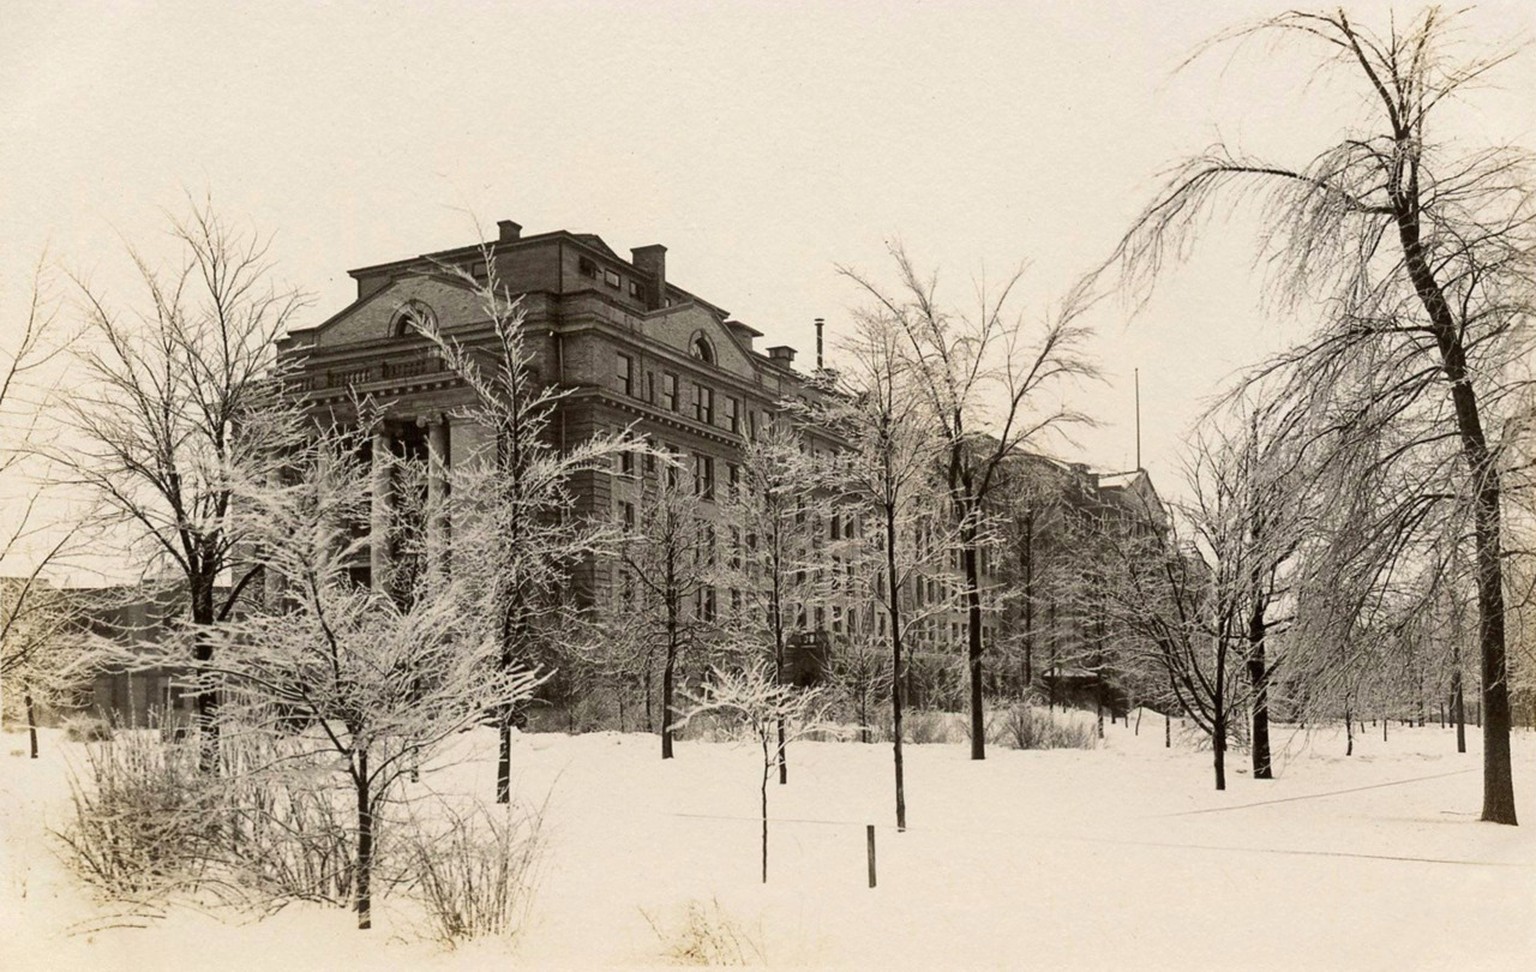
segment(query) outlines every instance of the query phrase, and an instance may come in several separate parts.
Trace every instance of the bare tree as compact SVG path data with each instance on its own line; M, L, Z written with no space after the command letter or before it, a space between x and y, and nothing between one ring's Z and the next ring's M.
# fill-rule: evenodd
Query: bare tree
M621 548L622 570L617 608L627 628L641 641L643 657L651 658L659 651L662 660L661 737L661 759L673 758L673 730L681 718L674 705L678 665L683 655L705 643L718 621L716 583L719 573L716 527L701 514L700 496L681 487L675 458L661 457L667 467L645 481L634 522L623 524L625 535Z
M304 432L299 409L285 394L275 363L275 342L303 303L298 294L273 285L266 240L223 219L206 201L172 224L172 232L184 259L167 270L157 269L140 251L129 249L144 290L141 305L124 313L87 280L76 278L84 312L84 336L72 347L84 379L63 402L72 437L67 448L51 448L48 453L66 485L84 487L102 503L96 526L126 531L128 555L146 566L170 565L185 582L199 664L211 661L213 625L227 618L260 567L245 563L226 581L246 539L231 519L236 492L275 477ZM196 695L197 720L203 744L202 766L210 770L217 766L217 691L203 684Z
M79 641L61 637L73 626L74 604L49 582L48 571L65 560L78 531L39 518L39 503L45 499L45 490L31 478L28 462L42 445L40 425L48 387L36 381L59 353L61 344L49 341L58 331L56 308L46 295L41 264L33 275L25 316L14 344L0 346L0 482L1 495L11 511L0 534L0 691L12 705L19 689L33 758L37 758L37 705L56 703L80 673Z
M1225 36L1292 38L1324 55L1326 67L1336 69L1367 94L1370 119L1298 166L1251 158L1223 144L1179 167L1122 241L1114 258L1129 284L1144 291L1170 261L1182 255L1220 201L1254 197L1263 204L1260 244L1275 270L1275 293L1290 301L1318 298L1322 322L1310 340L1284 354L1265 371L1284 374L1292 391L1305 397L1335 382L1340 374L1368 357L1388 380L1367 385L1373 397L1355 411L1364 416L1380 405L1411 419L1435 416L1404 455L1453 443L1460 449L1463 482L1475 523L1483 704L1485 714L1483 820L1516 823L1509 749L1510 718L1503 579L1501 476L1502 420L1518 387L1510 368L1527 351L1536 236L1529 154L1507 147L1462 152L1438 137L1444 111L1510 55L1479 56L1457 49L1453 20L1433 6L1403 26L1394 20L1383 34L1358 25L1344 12L1288 12ZM1367 422L1361 438L1375 433Z
M822 467L822 479L831 494L863 515L862 552L856 555L856 576L862 584L854 599L874 604L873 635L885 641L888 649L896 819L898 831L906 828L906 801L903 754L903 695L907 682L909 634L921 614L915 602L913 585L919 572L933 566L932 557L924 557L917 542L920 524L939 497L935 474L940 444L926 415L909 358L902 352L906 337L897 319L880 308L855 314L857 330L845 348L841 395L828 398L818 412L817 421L831 428L848 446ZM949 548L943 541L924 548L930 552Z
M965 586L972 759L985 758L983 707L983 586L980 563L992 498L1004 459L1053 430L1088 420L1051 395L1076 380L1097 376L1097 370L1081 353L1087 332L1079 320L1089 304L1087 287L1078 287L1046 318L1033 345L1027 342L1023 317L1014 316L1009 303L1023 271L1013 274L994 292L984 280L977 285L975 315L953 311L938 302L936 275L921 276L900 246L891 250L900 283L894 291L884 289L868 277L845 267L840 271L857 285L880 311L899 324L914 373L912 378L943 448L940 465L959 539L959 551Z
M412 326L435 343L447 366L472 394L472 402L458 414L481 430L487 443L482 452L453 462L446 516L452 524L451 563L478 565L458 578L475 613L501 649L497 667L508 672L539 666L570 616L573 577L597 555L609 553L619 534L606 516L584 515L576 509L572 481L579 474L608 470L617 455L633 447L623 436L596 436L575 444L561 444L552 433L555 415L570 390L542 379L535 365L536 351L520 298L507 290L488 251L484 254L487 275L478 279L459 267L440 267L436 270L472 290L491 329L489 340L470 344L442 331L435 320L415 315ZM496 789L498 803L510 801L511 734L517 713L510 705L497 714L500 736Z

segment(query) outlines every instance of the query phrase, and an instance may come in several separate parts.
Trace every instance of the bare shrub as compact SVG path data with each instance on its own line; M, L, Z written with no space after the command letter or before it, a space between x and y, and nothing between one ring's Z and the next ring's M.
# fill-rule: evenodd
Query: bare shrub
M115 738L88 746L83 778L77 774L70 779L73 814L60 833L67 862L88 882L115 896L126 897L150 891L196 887L207 872L209 849L218 838L219 824L214 795L198 766L195 748L162 743L157 732L121 732Z
M686 902L680 920L664 926L650 913L642 909L642 913L662 944L666 956L678 964L692 966L741 966L766 962L760 932L755 936L724 910L713 896L708 903L693 898Z
M65 738L72 742L91 743L109 741L112 737L112 728L108 722L98 716L89 714L68 718L64 724Z
M955 720L950 713L935 710L913 709L903 719L908 741L914 744L947 743L955 741Z
M428 825L417 815L401 832L400 840L405 844L411 892L428 914L435 938L449 946L486 935L515 936L524 926L537 884L544 843L541 833L543 810L510 803L494 814L479 806L465 814L445 805L437 823Z
M1001 740L1016 749L1097 749L1098 741L1095 725L1072 719L1068 713L1058 714L1020 703L1009 707L999 721Z
M224 742L226 853L236 881L272 901L306 900L346 906L355 888L355 835L350 826L349 794L329 783L325 769L313 765L315 759L298 754L299 740L290 745L256 736L229 733Z

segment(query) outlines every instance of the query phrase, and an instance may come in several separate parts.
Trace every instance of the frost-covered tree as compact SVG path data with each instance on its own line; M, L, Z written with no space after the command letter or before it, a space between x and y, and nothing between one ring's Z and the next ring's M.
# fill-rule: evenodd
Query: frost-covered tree
M802 689L783 683L771 666L759 660L751 663L742 671L714 670L712 679L702 694L695 696L684 722L708 714L717 714L725 718L729 727L742 738L758 745L762 759L760 782L761 857L761 881L768 881L768 785L776 765L782 765L782 751L787 744L812 734L838 731L827 718L834 699L820 688Z
M522 302L502 283L492 253L485 252L483 279L454 266L438 268L474 290L491 335L473 343L442 331L434 319L416 317L414 327L434 342L448 367L472 395L472 402L456 414L479 429L486 445L476 454L456 458L451 470L447 517L452 526L449 561L474 568L459 570L456 577L470 615L501 648L494 668L508 673L539 665L575 626L569 623L573 581L594 556L609 553L618 533L606 516L584 516L576 508L573 478L582 473L606 471L619 453L631 447L622 437L600 436L563 446L553 434L556 411L570 390L544 380L536 366L538 344L528 330ZM510 800L511 735L516 712L509 706L497 713L500 735L496 788L498 803Z
M529 667L501 664L502 646L474 617L473 586L422 577L412 597L401 600L384 591L356 586L348 571L366 552L367 537L356 536L352 526L366 511L368 475L358 459L360 443L326 432L301 451L289 454L285 481L241 494L241 533L254 543L262 565L280 579L277 602L219 627L214 655L164 659L218 674L226 699L223 718L233 729L262 736L286 755L262 772L283 774L288 786L327 789L313 777L318 768L328 768L350 789L355 817L354 903L360 929L371 926L372 877L379 832L401 776L412 775L453 735L528 698L539 680Z
M1467 506L1473 528L1484 724L1483 820L1516 824L1510 751L1509 653L1506 634L1504 458L1526 380L1536 273L1536 197L1531 154L1510 144L1470 148L1450 136L1449 114L1511 53L1470 50L1452 15L1435 6L1374 31L1342 11L1289 11L1223 36L1288 40L1321 57L1324 78L1341 77L1367 108L1360 121L1297 162L1252 157L1223 142L1173 170L1166 183L1125 236L1111 262L1142 295L1168 265L1186 255L1211 218L1244 198L1261 204L1258 244L1280 301L1316 307L1320 322L1305 341L1282 353L1263 370L1294 398L1330 397L1349 440L1369 449L1385 427L1412 431L1385 461L1423 466L1456 463L1457 488L1446 499ZM1366 368L1381 380L1359 381Z
M775 413L757 433L744 441L737 480L725 483L716 505L721 526L723 610L749 652L752 646L771 661L778 679L786 679L790 637L795 633L817 630L818 609L824 613L830 596L831 543L825 538L832 510L830 497L816 487L814 459L803 450L803 439L787 413ZM787 783L786 745L776 747L780 783Z
M5 716L12 716L18 702L29 733L30 758L38 758L38 707L56 710L67 704L81 684L88 681L103 655L82 629L82 602L78 594L43 583L35 575L15 578L0 577L0 684Z

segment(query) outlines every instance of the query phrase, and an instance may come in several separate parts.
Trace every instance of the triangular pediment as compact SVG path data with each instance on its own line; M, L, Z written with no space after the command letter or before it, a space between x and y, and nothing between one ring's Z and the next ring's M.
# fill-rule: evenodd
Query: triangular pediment
M325 348L387 340L400 336L400 313L409 303L425 308L444 330L484 320L486 316L479 296L468 282L448 274L406 274L396 278L376 292L353 303L314 329L314 347Z
M680 353L696 357L695 344L701 337L713 353L716 367L749 381L759 366L753 356L716 313L699 303L688 302L646 314L643 327L646 335Z

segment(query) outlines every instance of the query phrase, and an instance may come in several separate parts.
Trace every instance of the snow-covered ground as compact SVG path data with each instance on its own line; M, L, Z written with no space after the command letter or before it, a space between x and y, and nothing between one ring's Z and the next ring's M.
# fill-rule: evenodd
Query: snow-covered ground
M386 900L373 932L355 932L347 912L295 905L265 920L175 907L150 920L113 918L51 853L47 829L64 823L70 743L47 733L42 761L25 759L23 734L6 734L0 754L4 861L0 900L0 969L458 969L521 966L584 969L669 964L664 936L678 933L690 901L733 922L744 953L769 965L861 968L1530 969L1536 943L1536 735L1515 733L1520 828L1481 824L1479 735L1469 728L1469 754L1455 754L1453 732L1435 727L1367 731L1349 759L1333 729L1308 735L1281 729L1278 780L1252 781L1244 753L1232 753L1227 792L1212 791L1208 752L1163 748L1161 718L1147 717L1139 735L1117 724L1100 751L1019 752L993 746L985 763L972 762L963 744L907 747L908 832L893 830L890 746L803 742L790 752L790 785L770 788L770 882L758 883L758 752L752 747L685 741L665 764L653 737L611 734L521 736L514 751L520 795L547 804L548 851L530 926L515 944L484 942L452 952L413 937ZM477 760L425 778L435 787L491 793L490 763ZM867 888L865 823L877 824L878 888Z

